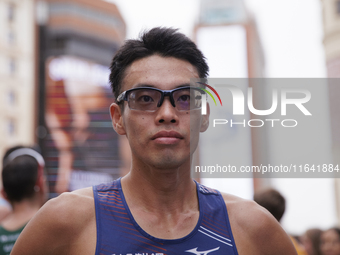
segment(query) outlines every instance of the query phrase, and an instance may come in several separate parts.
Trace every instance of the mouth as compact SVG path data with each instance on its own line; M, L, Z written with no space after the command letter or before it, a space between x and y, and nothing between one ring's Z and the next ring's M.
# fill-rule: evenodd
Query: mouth
M184 138L181 134L175 131L161 131L152 136L151 140L153 140L157 142L157 143L164 144L174 144L178 142Z

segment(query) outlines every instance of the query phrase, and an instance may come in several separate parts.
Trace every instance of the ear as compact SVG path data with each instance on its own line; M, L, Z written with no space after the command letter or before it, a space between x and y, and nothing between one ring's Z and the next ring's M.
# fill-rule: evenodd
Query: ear
M124 135L126 134L125 129L123 122L122 113L121 107L117 104L116 103L112 103L110 106L110 114L112 122L113 127L118 134L120 135Z
M207 108L206 115L202 115L202 120L201 125L200 132L205 132L209 126L210 109L210 106L208 102L207 104Z
M41 189L39 190L45 192L45 188L44 184L46 180L45 181L45 177L43 173L43 167L39 166L38 175L38 176L35 186L37 186Z
M1 189L1 194L4 199L8 201L9 201L6 193L4 190L4 188Z
M41 206L48 200L48 182L46 181L46 177L43 172L44 170L42 166L39 166L38 175L38 177L34 187L34 190L38 196Z

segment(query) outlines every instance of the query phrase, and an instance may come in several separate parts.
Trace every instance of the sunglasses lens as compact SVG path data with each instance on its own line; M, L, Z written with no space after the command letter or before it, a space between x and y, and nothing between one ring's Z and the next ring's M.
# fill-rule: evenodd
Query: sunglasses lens
M148 89L140 89L132 91L131 91L128 96L128 101L130 109L140 110L145 111L153 111L157 110L157 105L161 98L161 92L156 90Z
M182 111L200 108L201 107L202 99L202 95L200 91L195 89L185 88L186 89L181 89L174 92L173 95L176 107L178 110Z

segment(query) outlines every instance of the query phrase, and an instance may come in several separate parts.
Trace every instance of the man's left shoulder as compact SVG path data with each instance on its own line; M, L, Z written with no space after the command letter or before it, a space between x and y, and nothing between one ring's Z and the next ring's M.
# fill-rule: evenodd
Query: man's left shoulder
M231 227L238 251L239 251L239 255L248 254L254 254L252 255L261 254L261 255L268 254L296 254L296 253L291 241L288 236L274 217L265 209L253 201L244 199L228 194L221 194L226 204Z
M247 231L253 231L260 232L263 228L267 226L269 227L273 225L276 226L278 224L274 217L264 208L260 206L255 202L251 200L244 199L239 197L228 194L221 193L227 207L230 220L231 221L237 224L237 226Z

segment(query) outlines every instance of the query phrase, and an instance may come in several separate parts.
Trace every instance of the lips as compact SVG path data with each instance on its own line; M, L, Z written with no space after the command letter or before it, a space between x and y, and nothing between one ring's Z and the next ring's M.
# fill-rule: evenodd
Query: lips
M157 133L150 139L154 140L163 138L167 138L182 139L184 138L181 134L175 131L161 131Z

